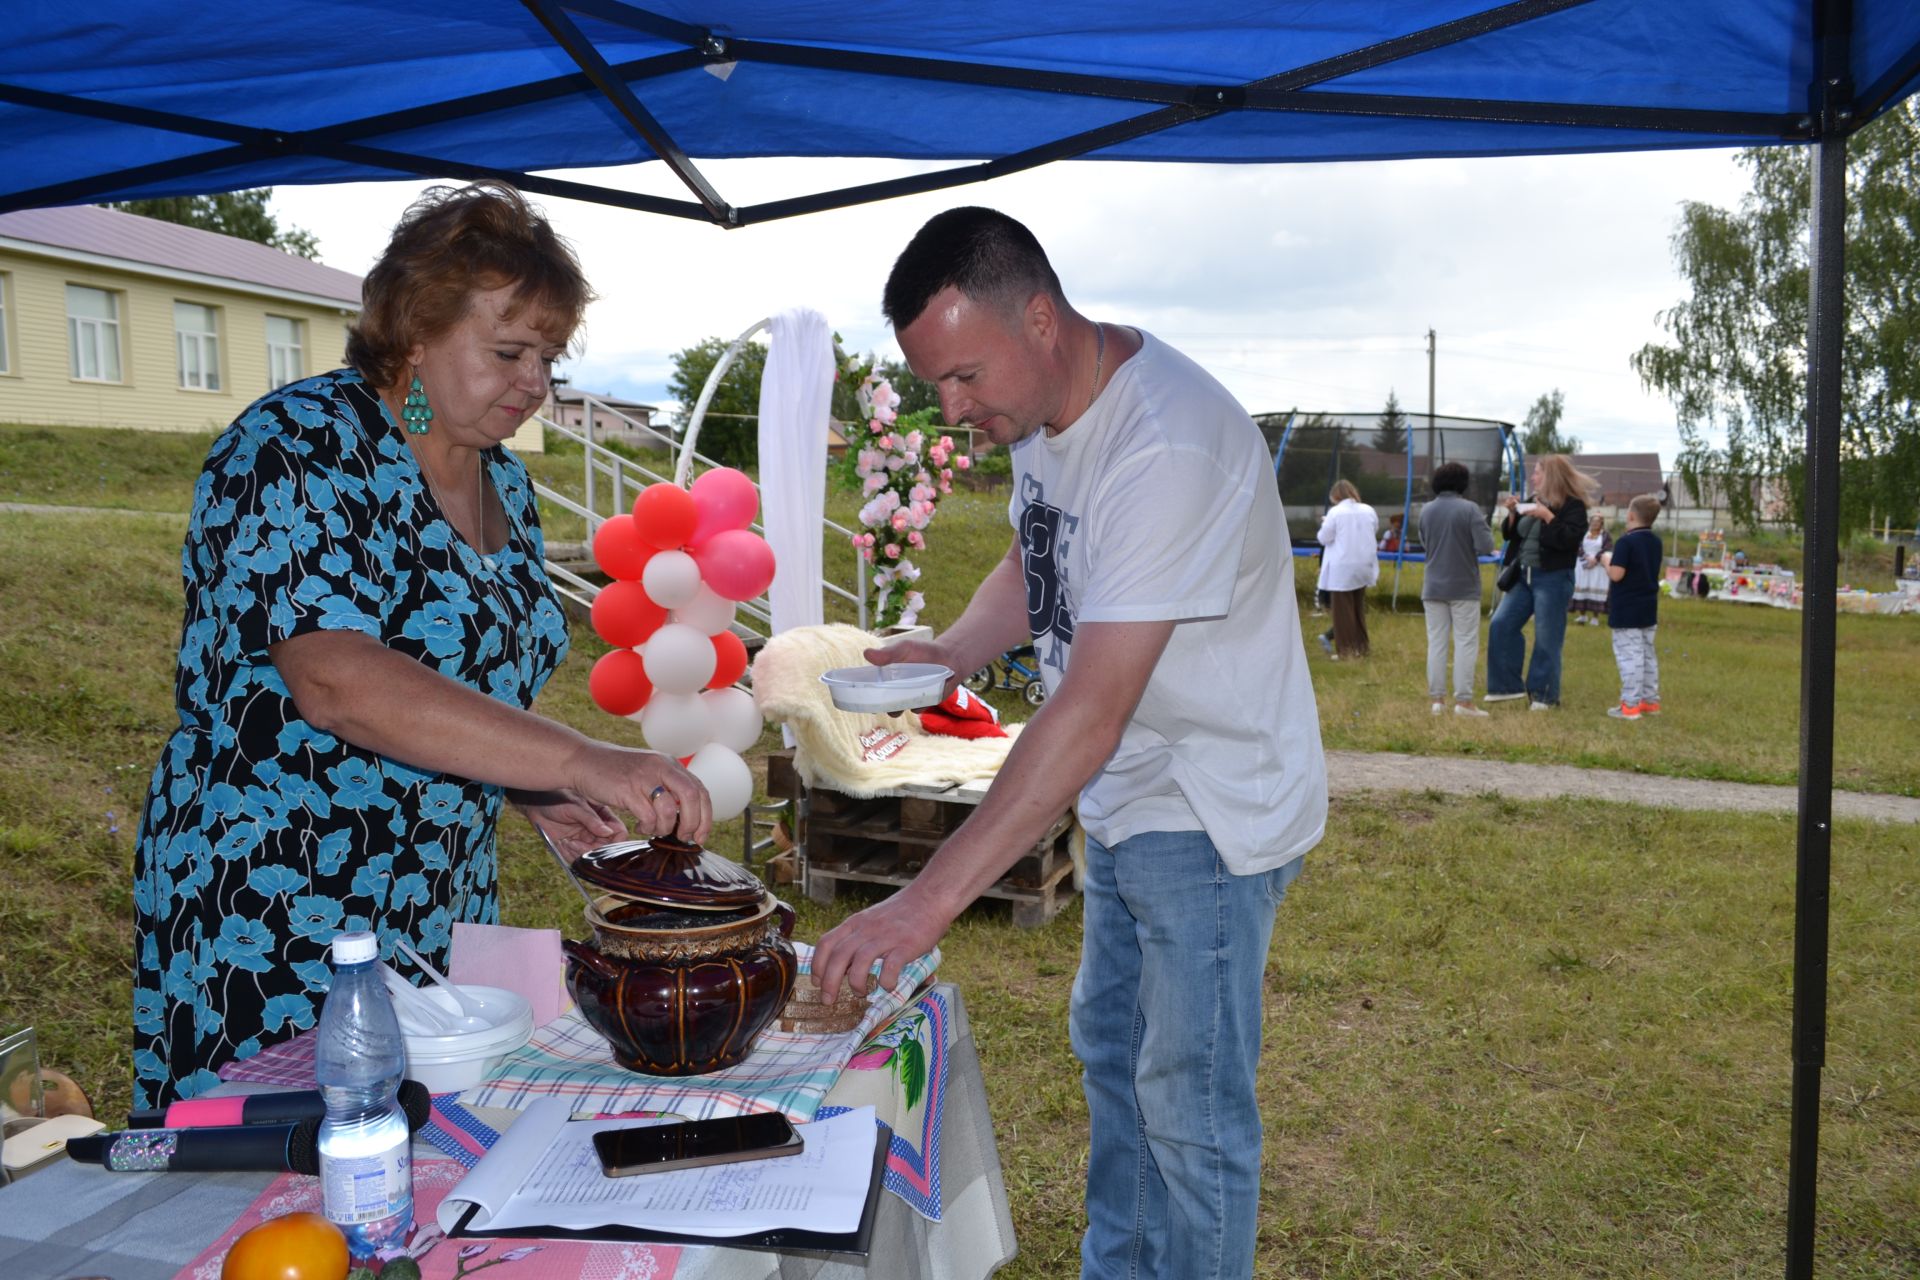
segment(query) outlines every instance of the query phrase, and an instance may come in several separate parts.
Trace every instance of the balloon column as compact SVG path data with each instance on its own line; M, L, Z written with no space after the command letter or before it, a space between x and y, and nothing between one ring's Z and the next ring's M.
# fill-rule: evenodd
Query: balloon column
M738 602L763 594L775 575L772 548L749 529L759 504L752 479L734 468L718 468L701 474L687 491L665 481L645 488L636 499L631 515L617 515L602 524L591 545L597 565L613 580L594 598L590 617L596 633L613 648L594 665L589 678L590 696L603 711L637 720L649 747L679 759L710 791L716 821L738 816L752 799L752 776L742 756L759 738L763 721L750 694L734 686L748 667L745 646L731 628Z

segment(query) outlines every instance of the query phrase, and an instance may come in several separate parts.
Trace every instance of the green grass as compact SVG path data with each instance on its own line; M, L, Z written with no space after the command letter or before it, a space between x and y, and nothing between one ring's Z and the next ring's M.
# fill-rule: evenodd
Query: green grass
M1662 600L1657 638L1664 715L1626 725L1604 715L1620 693L1608 629L1569 626L1563 652L1562 707L1551 715L1531 715L1518 704L1495 705L1489 721L1429 716L1425 693L1425 635L1418 567L1406 568L1395 610L1389 565L1367 604L1372 656L1360 662L1326 662L1316 642L1308 641L1324 741L1327 748L1483 757L1492 771L1503 761L1566 764L1740 782L1791 785L1799 775L1800 612L1719 601ZM1834 782L1837 789L1920 795L1920 683L1913 678L1920 647L1920 618L1841 614L1836 620ZM1297 562L1297 581L1311 589L1314 561ZM1484 692L1486 633L1484 625L1476 692ZM1309 634L1329 628L1329 619L1307 619Z
M1263 1090L1267 1137L1259 1275L1275 1277L1759 1276L1777 1274L1784 1224L1794 823L1786 817L1641 809L1582 801L1534 804L1416 794L1343 800L1280 915L1271 962ZM75 1076L110 1120L128 1107L132 812L173 718L171 676L179 619L178 553L185 486L114 472L119 504L171 512L110 518L0 512L0 732L8 764L0 778L0 1020L36 1024L44 1061ZM1372 612L1373 660L1313 666L1328 745L1547 760L1785 782L1794 769L1798 615L1709 603L1676 605L1665 614L1670 710L1663 721L1621 726L1602 716L1613 672L1597 631L1569 635L1567 708L1551 718L1516 713L1471 725L1426 716L1418 613ZM1920 1271L1920 828L1835 825L1829 1058L1824 1078L1819 1273L1890 1278ZM946 940L944 973L964 990L981 1052L1022 1255L1004 1274L1023 1280L1072 1272L1077 1246L1086 1125L1064 1014L1080 941L1077 906L1040 931L1013 930L1001 905L970 910ZM1843 783L1913 791L1911 751L1913 619L1841 618L1836 748ZM1003 495L954 495L931 530L926 582L937 618L957 610L974 575L1006 546ZM578 900L516 818L503 827L501 861L506 922L578 932ZM632 726L591 708L584 679L599 643L581 632L542 709L601 735L636 742ZM74 491L100 470L99 456L69 457L68 479L36 491L13 469L23 447L0 429L0 501L105 504ZM799 936L812 940L860 902L800 904ZM734 852L737 827L713 843Z

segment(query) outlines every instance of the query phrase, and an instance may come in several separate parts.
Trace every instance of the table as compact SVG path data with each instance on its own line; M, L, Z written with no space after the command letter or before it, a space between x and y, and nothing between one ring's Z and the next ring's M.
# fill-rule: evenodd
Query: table
M0 1275L10 1280L65 1280L80 1277L110 1277L114 1280L170 1280L244 1212L275 1176L267 1173L118 1173L64 1159L0 1189ZM951 1008L947 1091L941 1145L945 1194L941 1222L928 1222L891 1194L881 1194L870 1258L772 1253L720 1248L694 1248L684 1253L673 1280L973 1280L990 1275L1014 1256L1015 1240L983 1082L966 1011L956 987L939 984ZM440 1154L421 1147L420 1159Z

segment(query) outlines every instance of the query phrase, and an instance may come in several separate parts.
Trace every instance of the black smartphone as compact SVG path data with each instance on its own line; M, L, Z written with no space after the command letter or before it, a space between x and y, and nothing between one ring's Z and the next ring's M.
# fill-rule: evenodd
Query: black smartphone
M784 1114L770 1112L604 1130L593 1134L594 1145L606 1176L617 1177L798 1154L804 1141Z

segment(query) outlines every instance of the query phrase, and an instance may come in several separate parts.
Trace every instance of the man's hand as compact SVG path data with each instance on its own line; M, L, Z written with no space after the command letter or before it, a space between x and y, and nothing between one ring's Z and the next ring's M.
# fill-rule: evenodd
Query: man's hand
M927 663L946 667L953 673L943 688L941 697L928 705L936 705L954 690L971 671L957 670L955 658L937 638L930 640L912 638L898 640L886 645L873 647L863 651L863 658L872 665L881 666L897 663Z
M878 980L884 990L897 984L906 964L933 950L953 918L919 902L924 894L916 894L911 884L890 897L858 913L827 933L815 948L810 971L826 1002L836 1000L843 979L856 990L867 990L869 974L876 960L882 964Z

